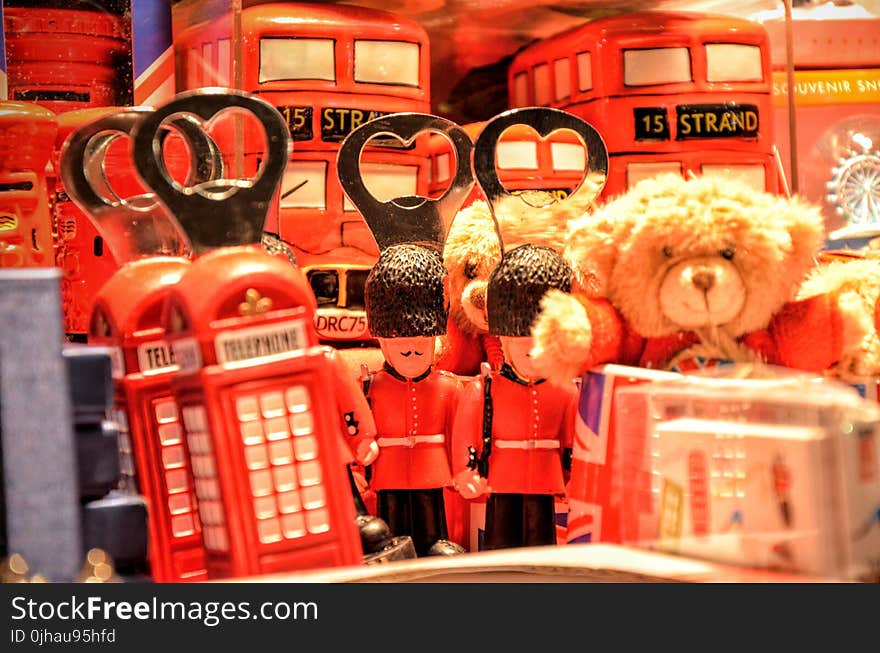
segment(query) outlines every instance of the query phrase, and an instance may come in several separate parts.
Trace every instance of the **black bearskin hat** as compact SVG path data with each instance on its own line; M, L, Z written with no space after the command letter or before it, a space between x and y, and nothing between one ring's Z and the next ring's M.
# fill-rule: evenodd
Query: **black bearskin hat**
M549 247L526 244L506 252L490 276L487 288L487 309L489 333L496 336L530 336L532 326L540 312L540 301L549 289L557 289L567 293L571 290L572 269L556 250Z
M448 306L444 292L444 280L447 274L440 251L432 247L407 243L390 246L384 250L368 276L365 286L365 307L369 330L372 337L387 338L429 336L443 335L446 331L448 311Z

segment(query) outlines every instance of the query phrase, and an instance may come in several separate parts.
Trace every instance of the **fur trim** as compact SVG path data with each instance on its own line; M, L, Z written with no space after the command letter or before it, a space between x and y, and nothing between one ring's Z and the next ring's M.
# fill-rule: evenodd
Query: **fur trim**
M541 301L541 312L532 329L534 344L531 354L536 368L542 375L555 384L564 385L581 375L590 358L592 342L592 327L585 308L575 297L557 290L549 290Z

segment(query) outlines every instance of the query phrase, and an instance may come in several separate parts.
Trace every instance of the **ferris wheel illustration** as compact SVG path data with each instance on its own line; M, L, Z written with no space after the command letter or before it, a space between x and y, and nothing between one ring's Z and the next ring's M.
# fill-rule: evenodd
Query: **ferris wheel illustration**
M873 226L880 227L880 151L869 137L861 133L853 134L848 152L839 159L838 164L832 170L832 177L828 184L827 200L834 206L837 213L844 218L850 228Z

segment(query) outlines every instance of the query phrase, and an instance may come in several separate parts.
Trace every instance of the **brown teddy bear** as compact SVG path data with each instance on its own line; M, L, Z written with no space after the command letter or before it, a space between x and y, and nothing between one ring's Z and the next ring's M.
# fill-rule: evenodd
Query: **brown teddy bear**
M748 362L762 361L809 371L824 371L857 347L865 335L864 322L850 300L840 303L840 293L822 293L797 301L796 296L824 241L823 221L817 208L796 199L787 199L754 190L734 180L710 176L686 180L677 175L664 175L643 181L593 214L571 222L564 254L576 272L571 296L555 290L546 295L532 333L536 340L532 354L539 369L556 383L568 382L596 364L611 362L684 371L715 361Z
M443 254L444 263L449 273L450 315L446 338L442 339L437 368L469 376L479 373L481 362L488 361L494 370L499 368L503 358L498 338L489 336L486 309L486 288L490 274L501 259L499 229L507 250L526 243L547 246L562 252L568 222L591 208L596 193L583 189L563 202L540 206L546 198L519 194L504 198L496 207L497 229L488 205L484 200L476 200L457 214L450 227ZM602 181L589 178L584 182L600 190Z
M826 371L827 375L848 383L861 383L868 377L880 377L880 338L871 317L880 297L880 253L875 250L856 250L843 253L823 252L819 264L809 274L799 290L798 300L830 293L838 295L840 305L846 305L851 313L863 316L865 334L857 346L846 354Z

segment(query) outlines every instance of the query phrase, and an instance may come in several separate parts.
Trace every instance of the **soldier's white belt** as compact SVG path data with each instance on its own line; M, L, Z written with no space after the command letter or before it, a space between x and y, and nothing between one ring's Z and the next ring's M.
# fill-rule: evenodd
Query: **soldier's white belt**
M379 437L376 441L379 447L386 447L399 446L411 448L418 444L441 444L445 442L445 434L429 434L427 435L417 435L401 437Z
M493 445L500 449L557 449L561 446L559 440L549 439L506 440L505 439L493 440Z

